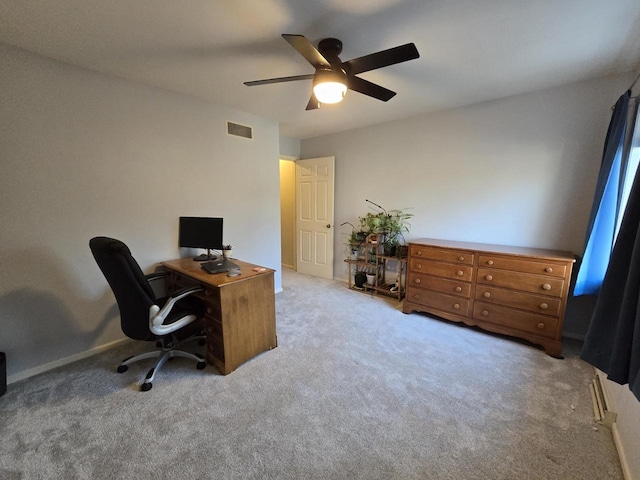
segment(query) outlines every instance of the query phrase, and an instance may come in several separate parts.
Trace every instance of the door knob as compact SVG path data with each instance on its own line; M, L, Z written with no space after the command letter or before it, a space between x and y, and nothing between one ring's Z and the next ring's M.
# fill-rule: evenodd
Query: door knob
M326 228L330 229L328 228L331 228L331 225L329 224L327 224L326 227Z

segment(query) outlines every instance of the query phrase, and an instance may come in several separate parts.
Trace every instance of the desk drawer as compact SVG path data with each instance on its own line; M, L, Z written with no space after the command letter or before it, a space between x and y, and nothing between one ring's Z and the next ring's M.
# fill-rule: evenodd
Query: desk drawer
M220 293L219 289L205 286L205 287L202 293L202 297L205 302L214 305L220 305Z
M466 298L470 298L471 284L466 282L447 279L424 274L411 272L409 276L408 286L412 286L436 291Z
M198 282L188 277L175 272L171 272L169 279L170 279L169 294L187 287L200 286Z
M408 301L438 310L463 316L467 316L469 311L469 301L466 299L409 286L407 289L406 298Z
M411 245L409 256L415 258L422 258L453 263L459 263L469 265L473 265L474 256L474 252L463 250L450 250L417 245Z
M207 339L207 351L216 358L224 363L225 357L222 324L219 322L206 317L205 322L205 328Z
M456 279L462 281L471 282L473 267L464 265L444 263L421 259L411 258L409 268L413 272L418 272L445 278Z

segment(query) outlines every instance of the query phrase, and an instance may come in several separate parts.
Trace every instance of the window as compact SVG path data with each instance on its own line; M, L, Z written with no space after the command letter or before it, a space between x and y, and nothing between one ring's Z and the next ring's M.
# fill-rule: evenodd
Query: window
M616 103L605 145L604 153L591 215L584 255L578 273L573 295L598 294L608 266L611 253L623 219L625 209L640 161L640 122L638 118L638 102L632 101L633 108L629 109L631 91L627 91Z

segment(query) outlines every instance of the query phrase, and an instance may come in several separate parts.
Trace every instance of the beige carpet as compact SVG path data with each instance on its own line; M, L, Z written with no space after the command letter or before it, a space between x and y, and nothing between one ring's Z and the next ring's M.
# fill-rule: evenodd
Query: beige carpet
M403 315L395 302L348 290L343 284L284 271L284 292L276 296L279 348L256 357L228 376L220 376L211 365L201 372L184 359L173 359L158 375L151 392L139 392L138 386L150 364L137 364L123 374L114 373L119 359L149 348L146 344L130 343L113 350L12 385L0 400L0 478L5 479L558 479L623 479L610 431L594 423L588 386L593 369L577 358L579 345L569 344L565 350L566 360L557 360L526 344L418 314Z

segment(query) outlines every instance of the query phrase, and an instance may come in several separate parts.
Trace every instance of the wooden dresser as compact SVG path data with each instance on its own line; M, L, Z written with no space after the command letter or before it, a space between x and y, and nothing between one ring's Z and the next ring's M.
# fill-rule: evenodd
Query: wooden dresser
M420 239L410 242L409 247L407 289L403 309L403 313L427 312L446 319L477 326L489 331L521 338L542 346L549 355L559 357L562 352L562 328L574 259L573 253L569 252L430 239Z

